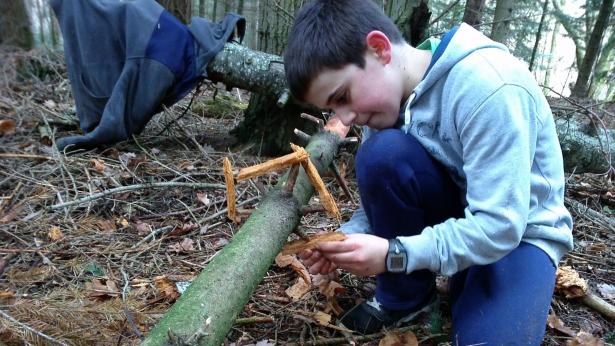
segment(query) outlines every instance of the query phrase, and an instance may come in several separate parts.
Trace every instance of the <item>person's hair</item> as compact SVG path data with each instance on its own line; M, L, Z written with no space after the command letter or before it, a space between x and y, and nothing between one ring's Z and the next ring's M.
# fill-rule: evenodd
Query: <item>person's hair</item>
M313 79L325 69L338 69L350 64L355 64L364 69L365 63L364 55L367 47L365 41L368 33L375 30L383 32L392 43L400 43L404 40L399 30L395 25L372 0L315 0L303 6L297 13L294 24L290 33L286 50L284 56L285 70L288 86L293 96L297 99L303 101Z

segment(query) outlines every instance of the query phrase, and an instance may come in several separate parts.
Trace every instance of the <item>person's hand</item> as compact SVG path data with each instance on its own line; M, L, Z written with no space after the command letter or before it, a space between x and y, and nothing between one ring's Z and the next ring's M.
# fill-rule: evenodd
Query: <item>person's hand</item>
M336 267L330 260L323 256L321 252L315 249L302 251L299 255L299 257L308 268L309 272L314 275L319 274L325 275L329 274L334 271Z
M349 234L345 240L339 241L325 242L317 245L316 250L313 250L314 253L318 252L319 256L323 256L335 266L360 276L369 276L379 274L386 271L386 267L385 263L388 250L388 240L377 236L366 234ZM326 264L320 258L317 263L321 262Z

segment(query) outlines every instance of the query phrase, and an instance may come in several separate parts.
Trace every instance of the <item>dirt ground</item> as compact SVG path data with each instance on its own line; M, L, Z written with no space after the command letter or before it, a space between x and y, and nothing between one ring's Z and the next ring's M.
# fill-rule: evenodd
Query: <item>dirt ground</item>
M240 227L226 218L226 196L223 188L222 159L229 156L234 168L242 168L268 159L248 154L253 148L229 146L235 141L228 131L240 121L248 96L246 92L218 90L216 99L234 100L227 107L212 106L214 86L208 86L195 101L195 108L169 127L168 123L182 115L188 99L155 117L140 136L107 149L65 155L52 148L56 138L77 132L69 84L61 57L51 53L0 51L0 200L0 344L136 345L177 299L181 291L233 237ZM299 299L293 299L285 292L298 278L293 270L272 265L225 340L233 345L340 344L377 345L385 335L348 336L314 318L314 313L324 310L327 298L314 287ZM595 174L567 174L567 205L574 217L575 249L562 260L561 266L570 266L585 280L592 293L610 304L615 303L615 227L615 188L605 175ZM558 293L553 298L551 315L543 345L615 344L615 323L579 298L569 299ZM396 334L411 330L421 345L449 344L451 325L446 294L441 290L439 307ZM238 202L245 212L258 206L261 195L278 181L275 173L237 184ZM336 296L343 309L373 294L374 282L341 272L338 279L345 291ZM338 224L321 212L303 216L300 229L307 234L336 229ZM348 183L352 199L358 200L351 147L344 150L336 161ZM356 207L334 178L324 178L338 205L345 221ZM96 194L114 189L118 192L96 198Z

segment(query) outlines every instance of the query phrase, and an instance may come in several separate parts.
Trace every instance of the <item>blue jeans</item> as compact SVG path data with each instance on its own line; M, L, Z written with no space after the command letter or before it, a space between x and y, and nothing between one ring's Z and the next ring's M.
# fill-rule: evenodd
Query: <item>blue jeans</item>
M497 262L487 265L471 267L454 275L451 280L451 298L453 321L454 344L464 345L478 343L497 345L518 343L524 345L540 344L544 334L546 320L554 286L555 268L547 255L540 248L522 242L519 247ZM372 230L378 236L389 239L394 237L420 234L425 227L440 223L451 217L458 218L463 217L463 207L459 189L445 169L430 156L415 138L395 129L386 129L375 134L362 144L356 158L357 179L362 202ZM376 277L376 298L385 308L393 310L420 309L433 295L435 274L427 270L420 270L409 274L381 274ZM411 257L412 249L406 249Z

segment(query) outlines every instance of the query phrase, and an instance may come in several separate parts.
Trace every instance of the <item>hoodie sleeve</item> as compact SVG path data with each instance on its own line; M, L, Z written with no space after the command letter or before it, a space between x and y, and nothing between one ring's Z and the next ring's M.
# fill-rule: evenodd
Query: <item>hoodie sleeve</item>
M409 254L407 273L425 268L446 275L451 275L472 265L482 265L495 262L518 246L527 224L530 204L530 176L539 122L535 103L529 92L520 85L504 84L478 103L467 115L461 114L455 118L463 154L463 168L467 181L466 206L463 219L451 219L424 230L420 235L400 238Z

